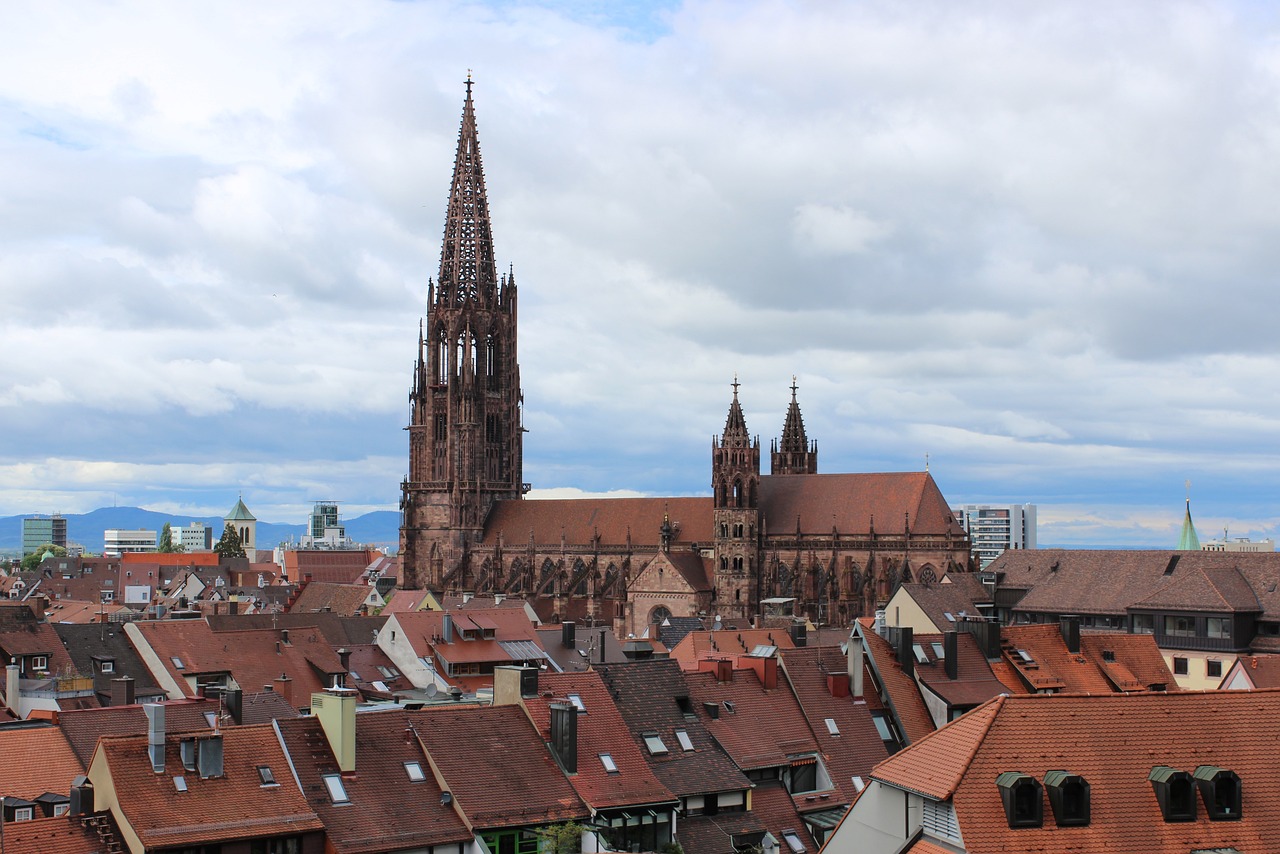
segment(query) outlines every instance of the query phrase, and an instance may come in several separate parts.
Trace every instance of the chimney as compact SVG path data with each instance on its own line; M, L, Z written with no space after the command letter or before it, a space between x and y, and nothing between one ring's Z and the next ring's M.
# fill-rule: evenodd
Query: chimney
M281 676L274 680L274 688L275 692L280 694L284 699L292 705L292 680L286 673L282 673Z
M223 739L220 733L198 739L196 743L197 751L197 770L201 778L214 778L223 776L224 768Z
M915 658L913 646L913 629L909 627L898 627L897 659L903 673L914 679L914 670Z
M1060 630L1069 653L1076 654L1080 653L1080 618L1076 615L1061 615L1060 620Z
M742 668L749 668L755 671L764 689L769 690L776 689L778 680L777 675L777 659L774 657L738 656L736 665ZM730 680L732 677L732 670L730 670Z
M850 680L847 673L829 673L827 676L827 685L830 695L835 698L844 698L850 696Z
M223 695L223 699L226 711L230 716L233 722L238 725L243 722L243 696L241 688L225 689Z
M143 706L148 722L148 752L154 773L163 773L165 769L165 707L157 703L150 703Z
M346 687L346 680L350 670L350 659L351 653L349 649L344 647L337 650L337 654L339 658L342 672L340 679L339 687Z
M885 637L886 619L886 613L883 609L875 610L874 616L873 629L876 634L882 637Z
M944 665L947 678L951 680L958 680L958 634L955 630L943 633Z
M729 683L733 681L733 662L727 659L704 659L698 662L698 672L711 672L718 683Z
M863 695L864 666L863 659L863 639L856 629L851 632L847 647L847 672L850 683L850 690L854 699L862 699Z
M135 683L132 677L125 677L112 679L110 689L110 705L114 706L133 705L135 701Z
M356 704L359 692L353 689L332 688L311 694L311 710L320 722L341 772L346 773L355 771L356 749Z
M1001 655L1001 638L999 622L993 619L973 618L962 618L958 623L960 630L966 631L973 635L988 660L998 660Z
M239 602L235 600L230 600L228 603L228 611L229 615L238 615L239 609Z
M574 622L570 621L566 621L562 623L562 646L567 649L573 649L576 644L576 639L575 632L576 626Z
M9 664L6 668L5 703L16 714L20 716L21 695L20 690L20 672L18 664Z
M443 623L442 632L443 642L449 644L453 643L453 617L448 613L443 613Z
M73 818L87 816L95 811L93 791L93 786L85 775L78 775L73 780L70 792L69 816Z
M790 627L790 636L794 646L797 648L803 648L807 646L807 623L800 621L793 621Z
M539 669L535 667L501 665L494 667L493 705L521 705L521 698L537 697L538 692Z
M550 707L551 717L551 742L554 751L565 771L571 774L577 772L577 719L578 713L576 707L569 703L552 703Z
M286 645L290 643L290 637L288 629L280 629L281 641Z

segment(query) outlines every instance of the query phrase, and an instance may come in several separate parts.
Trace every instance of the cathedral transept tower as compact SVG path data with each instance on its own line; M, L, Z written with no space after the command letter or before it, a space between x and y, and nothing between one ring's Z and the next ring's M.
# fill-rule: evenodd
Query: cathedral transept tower
M712 477L715 538L715 611L728 618L747 619L756 612L759 528L760 450L758 437L753 440L748 433L738 396L739 384L735 377L733 398L722 437L713 440L713 466Z
M429 283L427 317L420 333L410 398L409 473L402 486L401 552L405 587L441 589L448 578L466 574L469 546L479 540L487 514L496 500L522 497L522 397L517 359L517 293L513 274L497 276L482 164L471 92L472 82L468 79L449 199L438 279Z
M817 441L810 442L807 438L802 417L796 396L797 386L793 376L792 396L786 417L781 441L773 441L771 449L771 474L817 474Z

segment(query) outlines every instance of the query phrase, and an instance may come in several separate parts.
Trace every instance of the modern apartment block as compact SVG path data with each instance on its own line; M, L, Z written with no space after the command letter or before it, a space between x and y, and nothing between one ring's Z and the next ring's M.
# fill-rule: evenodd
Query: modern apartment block
M24 557L35 552L41 546L51 544L63 547L67 547L67 520L60 515L54 514L50 516L35 516L23 518L22 523L22 553Z
M1017 505L965 505L953 509L953 513L958 521L971 538L974 553L979 559L984 568L1007 549L1036 549L1036 506L1032 504Z
M157 532L153 530L136 530L106 529L104 533L104 555L115 557L128 553L148 553L157 551Z
M180 545L185 552L208 551L212 549L213 541L213 528L197 521L189 524L172 529L172 534L175 545Z

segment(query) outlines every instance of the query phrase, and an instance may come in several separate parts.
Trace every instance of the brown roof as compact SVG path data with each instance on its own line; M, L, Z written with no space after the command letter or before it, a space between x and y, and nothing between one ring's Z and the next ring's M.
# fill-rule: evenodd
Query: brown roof
M380 551L369 549L359 550L285 550L284 555L285 574L291 581L302 582L309 574L313 582L331 582L347 584L355 583L364 573L371 563L383 556Z
M566 702L570 694L576 695L586 711L577 715L577 772L569 777L579 795L594 810L670 802L674 805L676 796L654 776L637 743L630 737L625 723L600 674L594 670L580 673L544 674L539 679L538 696L525 699L525 706L544 741L551 742L551 702ZM598 757L608 753L617 767L617 773L608 773ZM672 742L667 749L679 750L680 746Z
M76 668L51 623L38 622L34 613L25 605L14 606L10 605L0 610L3 618L0 622L0 649L10 656L43 655L48 657L48 673L53 674L76 674Z
M0 796L17 797L30 800L46 792L67 793L74 777L84 773L84 766L77 758L63 732L55 727L0 729Z
M1274 720L1280 712L1280 691L1213 691L1093 695L1016 695L997 698L879 765L872 776L885 783L953 803L967 851L1016 850L1026 852L1096 851L1127 852L1214 850L1271 851L1280 837L1280 782L1274 766ZM1085 827L1058 827L1046 806L1044 827L1010 829L994 781L1001 772L1018 771L1040 780L1055 768L1081 775L1091 787L1091 822ZM1163 822L1148 775L1156 765L1192 772L1202 764L1233 770L1242 779L1243 808L1237 821L1212 821L1202 808L1194 822ZM1186 722L1213 722L1212 726L1186 725Z
M598 667L608 687L617 693L617 706L632 736L657 777L668 789L681 796L727 791L744 791L752 785L715 742L704 725L702 717L693 713L694 703L689 686L677 663L669 659L661 659ZM644 749L643 733L656 732L668 746L679 744L675 734L676 729L685 730L695 747L695 751L669 750L667 754L651 755Z
M414 611L418 610L429 593L422 590L395 590L380 614L385 615Z
M712 501L710 497L670 498L633 498L520 500L498 501L486 520L484 538L486 544L496 543L500 534L507 546L512 547L529 542L530 538L536 543L559 543L562 536L570 544L587 544L598 534L602 542L615 544L630 541L637 546L658 547L661 542L661 528L667 514L674 529L671 549L676 552L678 546L712 539Z
M105 854L107 847L91 827L83 823L81 818L66 815L55 817L43 817L28 821L6 823L3 832L5 854Z
M899 534L908 526L913 533L950 533L960 539L965 536L929 472L895 472L886 473L765 476L761 478L759 509L767 535L784 534L800 529L805 534L830 534L833 526L842 533L868 532L873 526L878 533Z
M101 773L109 773L118 799L120 812L148 849L188 846L323 830L323 825L292 781L289 765L271 725L231 727L222 731L224 772L220 777L204 778L183 769L178 736L166 737L166 765L163 774L153 773L145 735L102 738L89 777L97 784ZM263 785L257 767L268 766L280 785ZM182 775L189 791L177 792L173 778Z
M767 646L790 649L795 647L788 632L784 629L722 629L715 631L691 631L671 650L670 657L678 662L685 671L697 671L699 662L710 657L726 657L749 653L758 646Z
M820 847L813 838L805 822L801 819L795 802L780 780L758 782L752 793L752 811L764 826L780 842L779 851L790 851L787 842L783 840L785 830L794 832L803 845L806 852L817 852ZM818 800L822 795L813 795L814 803L825 808L834 808L848 802L839 800L838 793L836 797L828 797L831 802Z
M1258 599L1237 567L1232 566L1194 566L1185 572L1166 577L1145 597L1133 603L1131 607L1146 609L1206 611L1217 613L1262 611Z
M1253 688L1280 688L1280 655L1251 655L1239 657L1224 677L1222 685L1227 686L1229 680L1238 669L1246 678Z
M944 644L943 634L914 634L914 643L919 644L926 658L924 663L916 662L915 671L918 681L951 706L976 706L1007 690L1003 684L995 675L973 635L967 632L958 632L956 637L957 649L957 677L953 680L947 676L945 658L937 655L934 644Z
M477 829L496 829L585 820L590 813L552 757L544 741L521 708L513 706L477 708L430 708L409 714L457 803Z
M58 723L78 759L87 767L92 758L99 738L105 736L133 735L146 734L148 725L146 715L141 705L128 705L64 711L60 713ZM172 733L210 730L210 726L205 714L219 712L218 701L201 698L190 699L164 702L167 730Z
M291 613L329 612L344 616L357 616L373 589L364 584L345 584L313 581L303 585L296 598L287 610Z
M1080 641L1082 655L1100 669L1116 691L1149 690L1162 685L1164 690L1179 690L1175 679L1152 635L1120 632L1083 632Z
M913 678L904 672L891 645L871 629L872 619L866 618L858 620L859 632L864 639L864 650L871 663L889 707L907 743L915 742L935 729L932 718Z
M980 613L978 604L991 604L994 600L976 573L953 573L946 574L942 581L925 584L919 582L902 584L900 590L908 594L939 630L946 631L955 627L955 622L961 615L976 616ZM949 612L955 620L949 620L945 617Z
M279 728L308 802L326 826L327 840L339 854L352 854L426 848L467 842L473 837L453 807L441 803L442 792L403 709L356 715L356 773L343 778L343 787L350 800L350 805L334 805L321 775L338 771L329 743L318 718L306 717L280 722ZM415 781L409 778L405 763L417 762L425 779Z
M318 629L328 643L336 648L353 644L366 644L372 642L374 636L387 620L387 616L344 616L330 612L295 614L209 615L205 620L215 632L249 629Z

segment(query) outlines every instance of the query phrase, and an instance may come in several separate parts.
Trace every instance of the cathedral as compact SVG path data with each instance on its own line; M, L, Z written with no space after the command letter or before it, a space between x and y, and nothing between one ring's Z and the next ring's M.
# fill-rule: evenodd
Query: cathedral
M670 616L708 616L743 628L775 616L806 616L820 624L842 625L883 605L901 582L938 580L945 572L972 570L969 540L929 473L819 474L817 443L807 438L794 383L781 437L770 445L769 474L762 474L760 440L749 433L735 377L723 432L712 440L709 497L528 500L522 476L522 396L517 355L517 289L513 272L497 273L472 94L468 79L450 192L438 277L430 282L410 394L409 472L402 486L401 556L403 585L412 589L526 597L545 620L574 620L613 627L618 636L637 635Z

